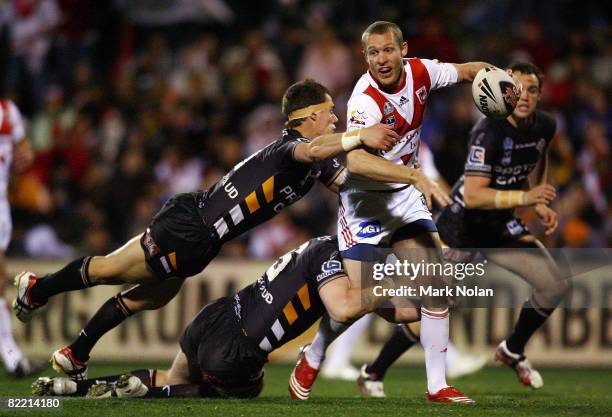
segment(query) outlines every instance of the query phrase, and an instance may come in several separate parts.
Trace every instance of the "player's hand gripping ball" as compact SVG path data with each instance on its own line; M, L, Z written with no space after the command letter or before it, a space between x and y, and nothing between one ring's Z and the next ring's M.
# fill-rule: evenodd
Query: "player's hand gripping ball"
M479 71L473 81L472 86L472 93L475 104L480 111L487 116L498 119L502 119L510 115L516 106L520 95L520 91L512 77L505 71L501 69L493 67L486 67Z

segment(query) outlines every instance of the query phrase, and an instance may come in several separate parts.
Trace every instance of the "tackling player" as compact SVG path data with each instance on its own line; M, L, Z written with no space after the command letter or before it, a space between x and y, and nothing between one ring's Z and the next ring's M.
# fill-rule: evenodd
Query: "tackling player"
M543 76L536 66L526 63L515 63L509 67L513 75L522 85L522 92L514 112L505 120L483 118L472 129L464 176L458 180L452 191L453 204L445 208L437 222L441 237L451 248L507 248L502 251L481 249L482 254L491 261L515 273L532 285L533 293L524 304L512 333L496 348L495 359L512 368L523 385L536 389L543 386L543 380L524 354L525 345L534 332L543 324L561 301L568 288L568 283L561 278L558 270L542 243L532 235L514 213L516 207L532 206L545 226L547 235L553 233L557 226L557 215L548 205L555 197L555 189L547 183L546 172L548 147L556 129L556 123L551 115L536 108L541 96ZM365 368L359 380L362 393L369 395L382 389L381 382L387 369L400 355L414 344L401 330L397 330L381 351L374 365Z
M303 333L326 312L336 320L341 322L373 310L375 300L363 301L360 288L351 288L343 270L336 237L323 236L309 241L278 259L258 280L233 295L212 302L202 309L185 330L180 340L180 349L169 371L147 370L134 371L131 376L111 376L76 382L65 378L39 378L32 386L34 395L85 395L89 390L90 396L157 397L233 397L250 398L258 396L263 386L263 368L269 353ZM418 320L418 310L409 308L394 312L397 320Z
M408 52L408 44L404 42L400 28L392 22L376 21L362 33L363 52L369 69L358 81L349 100L347 114L348 123L347 132L380 123L386 124L401 136L391 151L384 151L379 154L399 168L411 167L413 177L408 185L398 184L384 175L371 179L354 174L369 152L358 150L347 154L347 168L351 172L340 193L338 233L344 265L353 285L360 286L362 261L370 260L377 247L391 247L395 249L413 249L440 248L439 238L429 210L432 196L444 205L448 197L420 171L412 168L416 163L425 106L431 91L464 81L472 81L479 70L490 65L482 62L454 64L416 58L404 59ZM448 309L443 306L445 300L437 299L437 307L422 306L421 339L425 352L428 387L426 396L430 401L469 403L473 402L461 392L447 384L445 378L445 355L448 338ZM300 357L293 374L305 375L300 382L302 389L310 389L316 377L327 347L339 333L329 332L322 326L310 347ZM440 259L429 259L434 263Z
M88 355L100 337L136 312L160 308L176 295L184 278L197 274L216 256L222 244L268 220L285 207L297 201L311 189L316 179L333 188L342 183L344 169L336 160L326 159L363 145L381 150L389 150L398 138L397 134L383 124L364 128L350 135L333 133L337 119L333 111L333 102L326 88L309 79L290 86L283 97L282 111L288 118L282 137L238 164L208 191L181 194L171 198L154 218L145 233L132 239L110 255L79 258L59 271L37 280L33 273L22 273L16 277L18 296L13 306L19 320L28 321L34 310L43 306L52 295L100 284L144 283L121 293L110 299L101 307L72 344L56 351L52 357L53 366L76 379L85 378ZM369 154L369 159L360 172L365 176L387 171L398 182L405 181L410 175L380 158Z

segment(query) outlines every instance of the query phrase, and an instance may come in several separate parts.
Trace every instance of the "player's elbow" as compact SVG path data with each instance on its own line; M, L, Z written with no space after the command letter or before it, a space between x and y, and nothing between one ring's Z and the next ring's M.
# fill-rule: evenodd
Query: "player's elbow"
M347 297L346 298L339 300L327 309L329 314L332 319L340 323L345 323L350 321L362 314L361 309L359 303L353 302Z
M307 150L307 156L310 161L313 162L321 161L327 158L327 155L325 155L323 146L316 145L312 143L308 145Z

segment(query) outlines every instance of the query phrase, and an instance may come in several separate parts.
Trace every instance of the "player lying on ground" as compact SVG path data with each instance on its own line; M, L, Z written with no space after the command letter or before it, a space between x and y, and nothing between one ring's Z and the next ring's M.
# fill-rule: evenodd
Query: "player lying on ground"
M279 211L297 201L312 188L316 179L335 189L342 183L344 168L332 156L360 146L389 150L399 136L383 125L372 126L347 135L333 133L337 119L333 111L333 102L326 88L309 79L290 86L283 97L282 111L288 118L282 137L238 164L208 191L180 194L170 199L152 221L145 233L132 239L122 247L111 254L77 259L58 271L37 280L33 273L23 273L15 277L19 295L14 303L14 310L19 320L28 321L34 311L46 304L49 298L57 294L103 284L143 283L108 300L98 311L72 344L55 352L51 358L55 368L66 372L74 378L84 378L89 354L99 338L134 313L163 307L178 292L184 279L202 271L216 255L224 243L273 217ZM369 158L359 173L367 176L391 171L390 177L400 182L418 182L427 195L427 182L419 171L406 168L400 171L380 157L368 154Z
M393 163L397 169L416 166L424 112L431 91L473 79L479 70L490 65L483 62L470 62L461 64L443 63L434 60L414 58L406 59L408 47L398 26L390 22L378 21L370 25L361 36L364 57L369 69L356 83L347 107L347 131L383 123L391 127L401 136L391 151L380 152L381 156ZM347 167L351 174L340 192L338 234L344 265L353 286L360 286L362 262L371 260L370 253L379 248L410 249L403 254L429 248L440 248L439 238L430 211L432 197L422 194L421 188L403 184L394 184L382 175L377 178L363 178L357 171L368 151L353 150L347 154ZM445 382L445 354L448 341L448 309L443 298L428 300L422 305L421 340L425 353L428 400L438 402L472 402L462 393ZM329 326L323 325L293 375L303 392L309 392L324 357L326 348L342 330L327 332ZM447 197L437 186L433 195L445 205ZM441 262L433 250L425 262ZM440 280L432 277L431 285L440 285ZM308 377L303 380L299 378L302 374Z
M532 206L545 226L547 236L557 228L557 215L548 205L555 197L555 189L547 183L546 172L548 146L556 130L555 119L549 114L536 109L541 94L542 74L538 68L529 63L517 63L510 66L513 75L522 85L522 92L514 112L505 120L483 118L474 127L471 133L464 176L455 185L452 191L453 204L445 208L437 222L441 237L451 248L505 248L501 249L480 249L485 258L514 273L533 286L532 296L525 302L512 332L496 349L495 359L512 368L523 385L536 389L543 386L543 380L524 354L525 345L532 335L547 319L562 300L569 287L569 282L563 279L551 256L541 242L533 236L514 213L515 207ZM375 382L381 382L388 367L406 350L414 344L401 332L397 331L383 348L374 364L364 369L360 379L361 391L367 395L380 391L381 386Z
M37 395L84 395L89 391L92 396L203 397L256 397L263 387L263 368L269 353L303 333L325 313L340 323L374 310L375 300L362 297L362 291L351 287L342 267L337 238L326 236L313 239L281 257L255 282L234 295L219 299L205 306L186 328L180 340L180 349L170 369L166 371L150 370L135 371L132 378L119 375L75 382L67 378L39 378L33 385L33 393ZM404 308L384 312L395 321L405 322L418 320L418 310L414 308ZM100 380L107 381L91 389Z

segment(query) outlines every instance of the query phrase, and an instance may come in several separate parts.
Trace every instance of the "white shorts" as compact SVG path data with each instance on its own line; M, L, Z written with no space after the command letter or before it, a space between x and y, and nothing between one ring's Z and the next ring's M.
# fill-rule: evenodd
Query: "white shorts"
M355 188L342 190L340 194L340 203L338 221L338 238L340 251L344 251L358 244L366 244L389 248L394 233L399 229L412 223L422 220L428 221L435 231L435 225L433 225L432 216L420 191L410 185L405 188L395 192L383 191L366 191Z
M5 253L7 249L10 242L12 230L12 223L9 202L5 199L0 201L0 250Z

